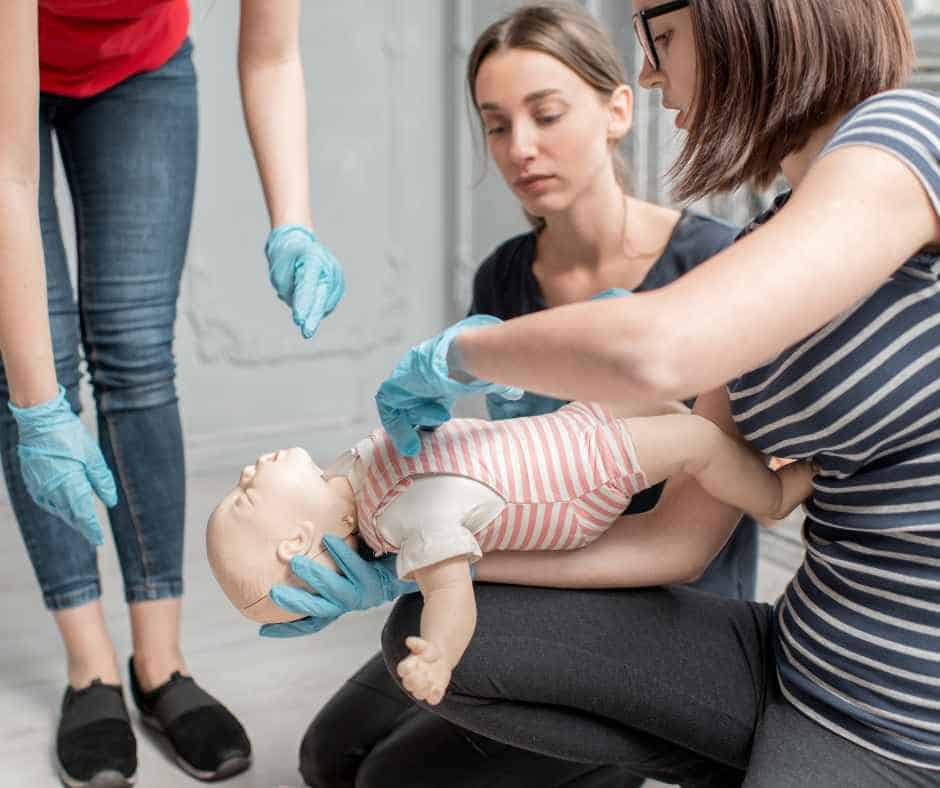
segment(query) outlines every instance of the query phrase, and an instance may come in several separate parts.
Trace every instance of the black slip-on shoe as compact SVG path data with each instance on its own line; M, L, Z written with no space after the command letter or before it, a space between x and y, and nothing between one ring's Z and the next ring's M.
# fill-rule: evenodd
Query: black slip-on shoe
M246 770L251 764L251 746L243 727L230 711L216 699L197 685L192 677L174 671L168 681L149 692L144 692L136 678L132 656L129 660L129 672L132 696L144 722L167 737L175 753L177 762L182 769L195 778L205 781L221 780Z
M137 767L136 739L132 730L121 687L104 683L97 677L88 687L78 690L68 686L65 692L57 735L56 751L60 778L67 788L127 788L135 783Z

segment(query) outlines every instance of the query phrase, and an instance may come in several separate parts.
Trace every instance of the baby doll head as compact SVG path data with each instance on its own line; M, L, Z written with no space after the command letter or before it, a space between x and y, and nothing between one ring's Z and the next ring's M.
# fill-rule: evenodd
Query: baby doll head
M208 558L212 571L226 596L243 615L258 623L277 623L296 620L298 616L278 607L267 595L276 583L306 587L290 570L289 561L294 555L303 554L336 570L336 566L320 542L325 534L340 534L353 549L357 546L355 500L346 477L339 476L328 479L304 449L292 448L263 455L253 464L242 470L237 484L220 502L209 517L206 536Z

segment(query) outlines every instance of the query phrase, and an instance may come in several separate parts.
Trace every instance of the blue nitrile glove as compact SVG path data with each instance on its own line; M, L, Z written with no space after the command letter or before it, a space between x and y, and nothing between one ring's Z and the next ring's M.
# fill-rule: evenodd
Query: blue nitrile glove
M488 395L486 399L486 406L490 419L494 421L508 419L544 415L554 412L567 403L567 401L533 393L527 391L520 400L510 401L497 396Z
M589 300L597 300L616 297L620 297L633 294L632 292L623 288L615 287L608 288L593 295Z
M91 437L69 405L64 388L59 387L57 396L48 402L24 409L7 403L18 425L19 441L17 450L26 489L40 507L58 517L77 530L93 545L100 545L103 541L101 528L94 509L93 490L108 508L117 505L117 494L114 479L97 444Z
M290 586L273 586L269 596L280 608L307 617L298 621L263 625L259 634L266 637L291 637L311 634L319 631L346 613L357 610L365 610L395 599L402 594L418 591L415 582L399 580L395 570L395 555L390 555L375 561L365 561L337 535L325 535L322 542L341 571L342 575L302 555L293 556L290 563L292 572L316 593Z
M465 329L500 324L501 319L488 315L473 315L458 322L437 336L423 342L409 350L397 364L391 374L380 386L375 396L381 422L399 452L407 457L416 455L421 445L416 431L418 427L435 427L448 420L453 406L458 398L472 394L497 394L509 400L519 399L525 393L520 389L479 380L464 373L465 381L461 382L450 377L448 367L448 352L454 339Z
M270 280L278 295L292 310L293 322L299 327L304 338L308 339L314 336L322 319L333 311L345 293L345 283L342 268L330 251L317 239L311 230L300 225L283 225L271 230L265 246L265 252L268 262Z

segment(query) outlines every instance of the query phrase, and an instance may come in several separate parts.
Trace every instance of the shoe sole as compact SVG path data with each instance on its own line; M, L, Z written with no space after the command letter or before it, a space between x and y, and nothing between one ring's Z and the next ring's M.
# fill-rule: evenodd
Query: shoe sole
M206 771L197 769L180 756L174 752L175 759L178 766L191 776L202 781L211 782L225 779L248 769L252 762L251 756L240 756L231 758L225 761L214 771ZM152 716L141 713L140 718L146 725L169 741L167 736L158 719ZM112 788L108 784L100 788Z
M57 765L59 777L63 784L69 788L129 788L135 784L136 778L136 772L128 777L115 770L106 770L98 773L90 780L84 781L71 777L59 762Z

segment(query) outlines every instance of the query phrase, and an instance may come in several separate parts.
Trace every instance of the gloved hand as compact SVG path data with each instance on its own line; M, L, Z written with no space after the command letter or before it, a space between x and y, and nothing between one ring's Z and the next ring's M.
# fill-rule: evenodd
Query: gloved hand
M459 397L477 393L496 394L512 401L521 398L524 392L520 389L479 380L467 375L464 383L449 377L447 356L452 342L464 329L498 324L503 321L488 315L473 315L458 322L437 336L420 343L405 354L379 388L375 398L382 424L400 453L406 456L416 456L420 446L416 427L435 427L448 420L453 406Z
M339 574L305 556L295 555L290 562L292 572L316 593L290 586L275 586L270 593L271 599L281 608L307 617L298 621L263 625L259 634L266 637L292 637L311 634L319 631L346 613L356 610L365 610L395 599L402 594L417 591L417 585L410 581L399 581L395 569L395 555L389 555L377 561L365 561L337 535L325 535L322 542L343 574Z
M265 246L265 252L268 262L270 280L278 295L292 310L293 322L299 327L304 338L308 339L314 336L322 319L333 311L345 293L345 283L342 268L332 254L315 236L311 230L299 225L283 225L271 230Z
M529 392L525 392L524 396L518 400L510 401L497 396L487 395L486 402L487 410L491 420L496 421L506 419L543 415L554 412L564 405L566 401Z
M80 532L94 546L100 545L103 541L101 529L95 512L92 491L110 508L117 504L117 494L114 479L97 444L87 432L67 401L65 390L59 385L58 395L51 401L27 408L20 408L7 403L18 425L19 439L17 450L26 489L37 504Z
M593 295L589 300L597 300L616 297L620 297L633 294L632 292L623 288L615 287L608 288Z

